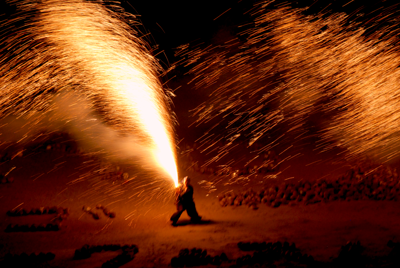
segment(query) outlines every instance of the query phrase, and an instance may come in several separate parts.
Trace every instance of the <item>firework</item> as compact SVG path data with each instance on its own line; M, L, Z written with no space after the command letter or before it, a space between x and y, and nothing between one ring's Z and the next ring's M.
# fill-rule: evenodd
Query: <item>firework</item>
M110 151L114 157L121 158L134 155L131 151L150 150L152 161L157 163L177 185L177 172L174 149L173 126L174 118L169 108L169 93L164 91L158 77L162 70L149 51L149 48L123 19L123 14L115 12L98 3L76 0L61 1L48 0L44 1L23 1L9 2L17 7L17 11L2 22L0 70L0 116L10 121L22 118L31 124L21 128L22 138L27 142L41 128L65 128L85 141L90 140L92 146L99 150ZM103 145L110 144L109 148L99 148L98 144ZM117 148L112 151L111 146Z
M399 82L400 76L398 65L400 56L396 48L395 27L387 27L368 36L361 22L354 24L348 14L339 13L304 15L304 10L291 7L287 4L274 5L274 1L259 2L251 11L253 18L253 27L248 27L237 36L222 44L205 47L187 45L177 48L177 55L181 56L183 65L188 68L188 74L192 76L189 85L206 93L210 97L193 110L193 126L201 126L209 129L200 139L205 153L214 152L209 162L216 162L236 146L230 142L238 138L244 139L249 147L257 140L266 145L257 150L261 153L269 150L276 145L286 143L289 147L298 140L313 136L319 141L313 145L322 152L337 147L346 150L348 160L366 156L371 157L382 162L398 158L398 147L400 124ZM225 145L216 148L217 142L222 139ZM273 136L272 140L266 136Z

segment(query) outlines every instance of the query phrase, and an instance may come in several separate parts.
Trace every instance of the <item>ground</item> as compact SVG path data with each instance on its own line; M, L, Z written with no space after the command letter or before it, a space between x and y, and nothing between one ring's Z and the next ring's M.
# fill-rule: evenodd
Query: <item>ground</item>
M117 256L119 252L110 252L94 253L89 259L73 260L75 250L85 245L124 244L136 244L139 250L134 259L121 267L171 267L171 258L178 255L181 248L203 248L212 256L225 252L229 259L234 260L246 254L238 249L238 242L265 242L287 241L295 244L302 253L312 255L316 261L328 262L337 257L341 247L349 241L360 241L365 250L364 254L375 257L384 256L391 252L386 243L390 240L397 241L400 236L400 210L397 201L374 201L368 200L323 202L307 205L302 203L274 208L261 204L255 210L245 206L220 207L217 195L232 190L236 192L251 187L257 189L266 184L274 184L277 179L261 183L261 178L248 183L240 183L229 185L217 184L213 191L205 187L204 180L210 180L211 175L193 171L185 171L191 177L194 188L194 197L199 214L203 216L204 221L197 224L191 223L185 212L176 227L170 225L169 218L175 209L170 192L166 191L159 196L144 197L147 193L131 195L139 190L116 181L96 178L88 179L80 176L88 173L89 167L94 160L78 153L66 154L50 150L43 150L33 155L19 156L0 165L2 174L15 167L8 175L14 178L13 182L0 184L0 259L8 253L15 254L28 253L53 252L56 258L41 265L45 267L100 267L105 262ZM9 224L37 224L50 222L52 215L38 215L14 217L7 215L7 211L17 207L29 209L50 206L69 208L69 215L62 223L59 231L39 232L3 232ZM108 218L96 207L99 203L116 214L116 218ZM101 217L97 220L82 210L83 206L88 206Z

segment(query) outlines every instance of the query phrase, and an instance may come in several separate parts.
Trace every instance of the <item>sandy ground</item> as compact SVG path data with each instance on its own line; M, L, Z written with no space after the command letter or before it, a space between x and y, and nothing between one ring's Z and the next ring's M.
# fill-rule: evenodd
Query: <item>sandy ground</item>
M139 252L132 261L121 267L170 267L171 258L178 255L181 248L205 248L211 256L225 252L231 260L244 255L237 247L239 241L271 242L282 241L294 242L301 252L313 255L316 260L326 262L337 256L341 246L348 241L359 241L366 248L365 253L371 256L386 256L390 250L386 245L389 239L397 241L400 236L400 209L397 201L339 201L309 205L284 206L273 208L260 204L259 209L253 210L245 206L224 208L219 205L217 195L228 190L238 191L250 187L257 189L265 184L255 179L253 184L217 185L216 191L210 192L199 183L210 176L193 172L185 172L192 177L195 191L195 200L199 214L203 216L204 222L197 224L191 223L185 212L175 228L167 221L175 209L171 198L165 193L159 198L148 198L145 191L142 195L129 198L131 190L116 197L96 189L96 183L104 188L114 189L111 194L126 186L120 184L116 189L110 181L82 179L79 183L70 184L81 175L87 173L87 158L75 155L64 156L60 153L52 152L44 152L40 154L18 157L0 166L3 174L15 166L11 174L15 179L14 183L0 184L0 258L7 253L18 254L25 253L53 252L57 256L44 267L101 267L102 263L116 256L117 252L95 253L87 260L73 260L74 252L85 244L93 245L112 244L134 244L138 246ZM62 224L60 232L47 232L7 233L3 231L10 223L47 223L52 219L52 215L13 217L7 216L5 212L19 206L29 209L44 206L58 206L70 208L70 215ZM116 219L110 219L99 213L100 219L96 220L82 210L83 205L93 207L100 203L116 213Z

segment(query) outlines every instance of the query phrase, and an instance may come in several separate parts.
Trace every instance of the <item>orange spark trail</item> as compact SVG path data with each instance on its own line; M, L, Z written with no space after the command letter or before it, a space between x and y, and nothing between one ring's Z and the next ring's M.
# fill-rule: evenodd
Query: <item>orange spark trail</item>
M0 60L5 71L1 73L0 84L2 88L0 95L1 115L37 113L41 110L49 110L49 100L55 95L65 92L73 92L82 96L90 108L100 114L106 129L112 129L122 140L127 136L134 136L139 145L149 149L155 163L171 178L176 186L178 181L172 123L174 118L168 107L169 98L165 93L157 75L161 68L149 51L147 46L123 20L121 14L114 12L98 3L78 0L59 1L55 0L46 0L39 3L32 1L22 1L18 4L21 11L17 16L3 23L4 28L12 29L12 23L18 20L24 22L24 27L10 35L3 35L1 40L8 54ZM124 155L124 150L136 150L135 146L120 149L119 153ZM118 138L108 142L118 143ZM101 138L92 134L92 139ZM7 109L16 105L13 111ZM97 131L101 137L103 131ZM150 168L150 164L145 165Z
M182 65L190 68L187 72L192 78L188 84L195 89L202 90L211 97L193 109L193 121L191 126L200 126L209 128L202 140L202 147L210 152L215 150L216 143L222 136L228 145L220 148L210 159L216 163L232 147L229 142L239 137L251 146L256 141L277 144L288 136L305 138L311 136L318 138L318 143L314 144L318 150L324 151L339 147L345 149L347 158L354 159L367 156L379 161L384 161L399 159L400 129L400 70L398 66L400 55L398 48L398 24L388 19L388 26L368 35L362 22L355 24L346 13L321 14L305 15L301 9L292 8L289 4L280 4L276 1L260 1L251 11L254 20L253 27L249 27L239 35L219 45L199 46L184 45L178 48L176 53L185 60ZM381 13L389 15L378 18L382 20L392 14L397 17L396 13L389 8ZM265 138L271 133L275 134L276 140ZM308 129L311 124L316 128L311 131ZM295 141L286 139L288 145ZM268 151L272 145L263 150Z

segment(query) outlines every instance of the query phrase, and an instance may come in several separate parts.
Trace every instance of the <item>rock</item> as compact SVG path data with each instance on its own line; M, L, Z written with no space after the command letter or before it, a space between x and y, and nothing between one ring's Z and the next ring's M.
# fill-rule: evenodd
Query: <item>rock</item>
M221 261L220 256L215 256L212 261L212 264L217 266L221 265Z
M307 192L304 199L306 200L304 201L309 201L315 197L315 193L314 192L310 190L310 191Z
M220 259L222 262L226 262L229 261L229 260L226 254L225 253L221 253L220 258Z
M99 214L97 213L93 213L91 214L92 216L95 220L99 220L100 218Z
M70 209L68 208L64 208L63 213L64 215L68 216L70 213Z
M6 214L9 216L16 216L16 211L14 210L9 210L9 212L8 210Z
M53 229L53 224L50 224L50 223L46 225L45 231L52 231Z
M108 209L104 208L103 209L103 213L107 216L108 216L110 212L109 211Z
M63 214L64 213L64 209L62 207L58 207L56 211L56 214Z
M297 200L297 199L299 195L297 191L295 190L294 190L291 195L290 199L293 200Z
M44 224L39 224L37 228L37 231L45 231L46 229L46 225Z
M272 207L276 208L280 206L281 205L281 201L276 200L272 202L271 205Z
M53 214L57 213L57 207L55 206L51 207L50 206L48 213L49 214Z
M184 265L181 259L177 257L173 257L171 260L171 266L174 267L183 267Z
M241 206L242 202L239 198L237 198L234 200L234 204L232 205L237 206Z
M88 212L91 211L91 208L87 206L83 206L82 209L84 212Z
M91 257L91 253L87 250L82 249L79 249L75 250L75 253L73 259L78 260L86 259Z
M46 256L46 260L49 261L53 260L55 258L55 254L51 252L47 252L45 256Z
M270 203L269 202L269 197L266 196L262 198L261 202L264 204Z
M222 207L226 207L228 204L228 203L224 197L221 201L220 199L220 202L219 202Z
M33 223L30 227L30 230L28 231L32 232L36 232L37 230L37 226L34 224Z
M29 232L30 228L29 229L29 225L25 224L23 225L21 225L19 229L20 232Z
M185 249L181 249L179 253L179 257L185 256L189 255L189 249L187 248L183 248Z
M6 227L5 232L14 232L16 228L17 225L15 224L10 224Z
M249 207L254 210L257 210L258 208L257 204L255 203L254 203L249 206Z

